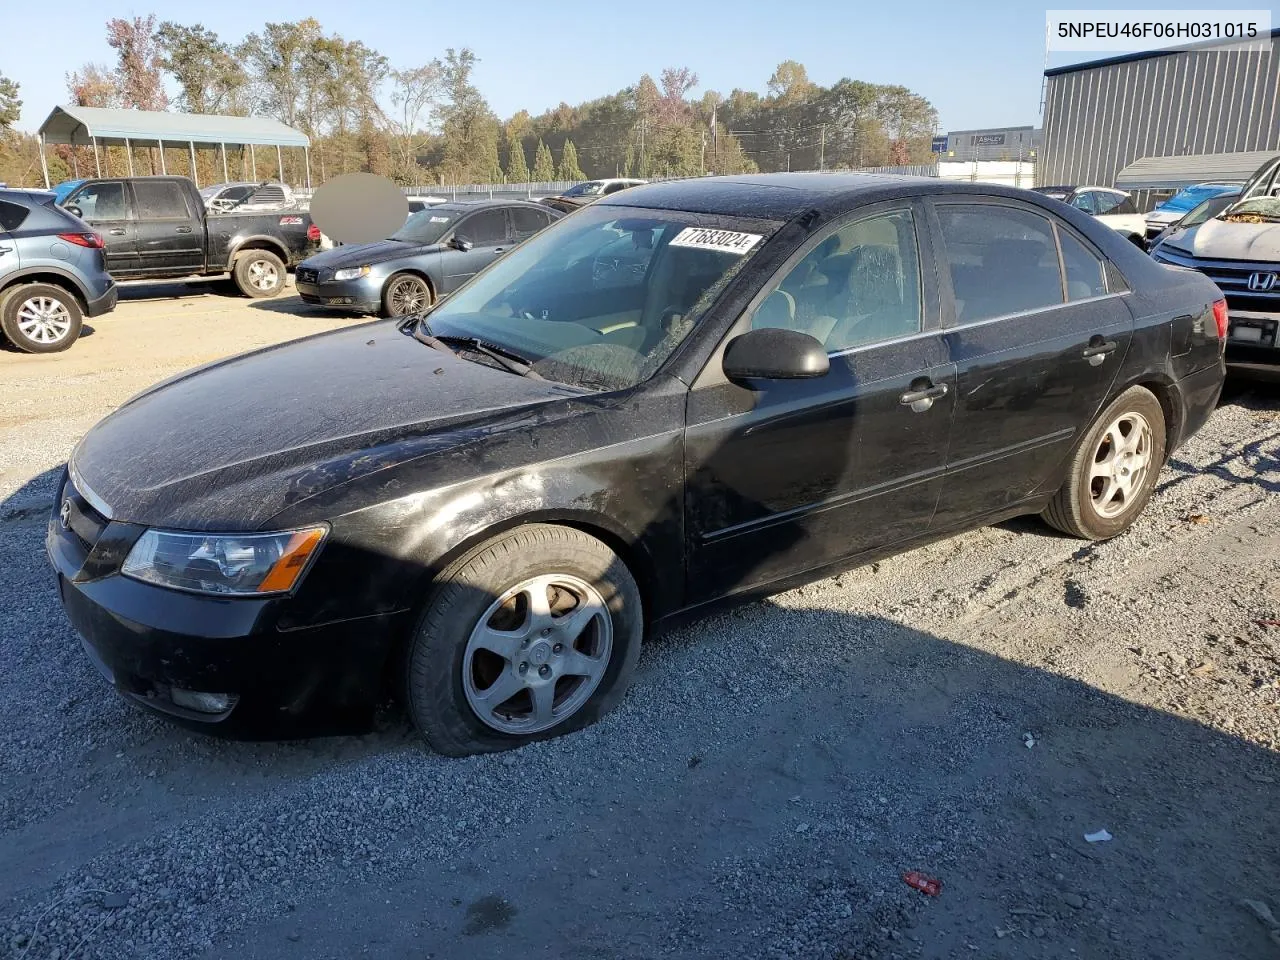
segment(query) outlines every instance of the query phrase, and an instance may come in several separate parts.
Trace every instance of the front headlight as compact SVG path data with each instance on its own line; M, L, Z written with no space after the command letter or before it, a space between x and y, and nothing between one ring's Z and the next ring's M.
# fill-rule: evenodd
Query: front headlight
M298 583L324 540L328 528L317 526L298 530L269 533L233 534L189 533L150 529L134 544L120 570L125 576L167 587L193 592L227 596L259 596L288 592Z
M367 265L358 267L340 269L334 272L333 280L340 281L351 280L366 276L370 273L371 267Z

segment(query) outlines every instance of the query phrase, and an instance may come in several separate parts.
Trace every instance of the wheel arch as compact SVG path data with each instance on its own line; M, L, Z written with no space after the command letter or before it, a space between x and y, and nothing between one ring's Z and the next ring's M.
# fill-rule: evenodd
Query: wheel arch
M417 277L425 282L431 295L433 303L438 296L438 288L428 271L423 268L415 266L407 266L402 268L397 268L387 275L380 290L380 296L385 292L388 284L397 277L403 275L409 275Z
M1160 403L1165 419L1165 443L1166 457L1175 449L1181 436L1184 421L1183 406L1176 382L1165 373L1153 371L1148 371L1136 375L1126 381L1118 381L1103 405L1099 408L1099 412L1127 390L1135 386L1144 388L1153 394Z
M245 254L254 250L263 250L271 253L278 257L287 268L290 260L288 252L284 245L277 240L267 236L253 236L236 243L230 250L227 263L227 270L233 270L238 260Z
M44 283L64 289L75 298L82 312L87 310L88 297L77 280L69 274L59 270L45 267L38 267L8 275L0 283L0 297L14 287L27 284Z

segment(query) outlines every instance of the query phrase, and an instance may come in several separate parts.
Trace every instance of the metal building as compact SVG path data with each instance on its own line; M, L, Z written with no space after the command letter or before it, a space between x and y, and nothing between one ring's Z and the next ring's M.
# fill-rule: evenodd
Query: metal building
M1242 49L1239 44L1220 43L1117 57L1045 70L1044 140L1038 163L1037 183L1112 186L1122 169L1143 158L1198 154L1234 153L1280 149L1280 55L1273 47L1279 28L1263 48ZM1149 190L1134 196L1141 210L1152 202Z

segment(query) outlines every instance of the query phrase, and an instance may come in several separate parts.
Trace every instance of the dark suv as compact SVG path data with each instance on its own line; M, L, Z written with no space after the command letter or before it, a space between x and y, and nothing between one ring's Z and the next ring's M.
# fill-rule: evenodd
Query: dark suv
M106 271L103 239L82 220L54 203L53 194L0 188L0 330L15 347L26 352L41 353L65 350L79 337L84 316L94 317L112 311L117 301L117 287Z

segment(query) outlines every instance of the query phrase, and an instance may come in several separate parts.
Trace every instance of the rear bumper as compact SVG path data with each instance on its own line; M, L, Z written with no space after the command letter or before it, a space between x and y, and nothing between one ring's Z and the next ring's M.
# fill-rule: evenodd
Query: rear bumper
M377 313L381 308L381 279L371 283L367 278L353 281L338 282L332 281L310 282L298 281L295 276L295 285L298 295L306 303L346 310L356 310Z
M117 304L119 291L116 282L112 278L105 292L95 299L86 302L85 313L86 317L96 317L113 311Z
M1202 428L1216 407L1222 390L1225 374L1224 364L1221 359L1212 365L1189 375L1176 383L1182 406L1180 428L1172 449L1176 449Z

